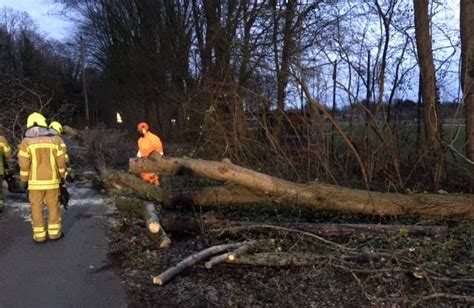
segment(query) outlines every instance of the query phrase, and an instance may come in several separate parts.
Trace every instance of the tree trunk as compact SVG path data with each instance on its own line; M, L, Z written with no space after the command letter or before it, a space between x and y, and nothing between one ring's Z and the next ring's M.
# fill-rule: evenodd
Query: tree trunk
M430 31L430 18L428 14L428 0L414 0L414 12L416 40L418 55L418 59L423 87L422 88L422 95L424 112L427 153L426 166L431 174L433 189L438 190L443 182L445 174L445 156L442 144L441 127L439 120L438 111L439 104L436 81L435 70L433 59L432 46L432 41Z
M145 182L136 176L125 172L114 172L108 174L106 182L118 189L125 187L130 189L141 198L155 200L165 207L174 208L181 205L190 205L201 206L225 204L239 204L262 203L272 203L273 201L267 196L253 192L247 188L235 185L229 185L221 187L205 187L196 189L178 190L165 190L160 187L153 186Z
M465 110L466 129L465 133L466 139L466 156L470 161L474 161L474 0L461 0L460 17L461 45L461 58L462 62L461 71L461 85L463 90L463 94ZM470 164L469 169L470 167L471 185L471 193L474 193L474 165Z
M130 169L132 173L151 172L158 172L166 174L177 174L181 172L188 172L196 176L234 183L269 196L273 200L283 203L288 203L319 210L331 210L349 213L389 216L410 215L416 215L441 218L474 219L474 197L470 195L444 195L422 194L405 195L393 193L384 193L367 191L322 184L306 185L290 182L235 165L228 161L219 162L193 159L164 157L153 154L146 158L130 158Z

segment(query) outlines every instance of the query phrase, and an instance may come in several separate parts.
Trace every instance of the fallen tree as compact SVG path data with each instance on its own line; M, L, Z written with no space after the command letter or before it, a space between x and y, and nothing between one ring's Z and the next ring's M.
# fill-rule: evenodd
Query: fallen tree
M229 185L217 187L209 187L190 189L182 189L178 190L174 189L163 189L159 186L153 186L134 175L122 171L114 172L109 171L101 176L106 178L107 186L112 184L117 188L127 188L131 190L136 194L143 198L154 200L166 207L174 207L178 205L189 204L204 206L210 205L231 204L268 203L272 203L271 199L264 195L255 193L247 188L236 185Z
M238 184L259 193L263 193L275 202L293 204L298 206L307 207L318 210L330 210L351 213L386 216L395 216L410 215L439 218L463 219L474 220L474 196L468 195L403 194L374 192L323 184L305 185L284 180L238 166L227 160L221 162L183 158L163 157L157 153L152 153L148 158L130 158L130 172L137 174L143 172L158 172L170 175L174 175L182 173L189 173L196 176Z

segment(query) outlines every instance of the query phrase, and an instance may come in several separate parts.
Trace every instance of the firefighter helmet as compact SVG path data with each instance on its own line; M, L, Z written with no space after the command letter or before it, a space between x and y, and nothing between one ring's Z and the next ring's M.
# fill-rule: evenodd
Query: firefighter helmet
M50 123L49 128L53 129L59 133L60 134L64 133L63 132L63 128L61 124L57 121L54 121Z
M31 114L30 114L27 119L27 128L30 128L34 126L39 126L47 128L47 124L46 119L42 114L35 112Z

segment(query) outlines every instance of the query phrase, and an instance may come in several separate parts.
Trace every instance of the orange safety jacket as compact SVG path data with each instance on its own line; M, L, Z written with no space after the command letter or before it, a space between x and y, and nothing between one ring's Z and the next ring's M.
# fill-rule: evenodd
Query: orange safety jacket
M138 140L138 146L139 150L137 154L138 157L146 157L154 151L158 152L163 156L163 146L161 141L159 137L152 133L148 131ZM159 185L160 181L159 176L155 173L140 173L140 177L144 180L151 183L155 185Z
M65 176L65 152L61 145L63 142L59 136L41 136L33 138L25 137L19 146L18 158L20 169L20 177L22 182L28 181L28 186L29 190L41 190L58 189L61 181Z
M161 153L159 154L163 154L163 146L161 141L159 137L149 131L147 131L143 137L139 138L138 143L139 152L137 156L142 157L147 157L151 152L155 151Z

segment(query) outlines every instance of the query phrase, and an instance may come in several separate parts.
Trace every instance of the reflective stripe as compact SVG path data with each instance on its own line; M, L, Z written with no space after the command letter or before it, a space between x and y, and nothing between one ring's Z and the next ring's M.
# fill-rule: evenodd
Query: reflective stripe
M47 234L45 230L44 232L34 233L33 234L33 239L39 241L41 241L45 239L46 238L46 234Z
M64 173L66 171L65 168L61 168L60 170L59 168L59 173Z
M61 147L66 148L66 144L65 143L61 143Z
M60 230L59 229L57 230L52 231L54 230L48 230L49 235L52 236L56 236L60 234Z
M61 224L57 223L59 224L50 224L48 225L48 229L59 229L61 226Z
M45 240L47 233L44 226L40 227L33 227L33 239L38 241L42 241Z
M38 185L34 185L28 184L28 189L31 190L45 190L58 189L59 187L59 183L55 183L57 184L52 184Z
M58 158L59 157L65 154L65 152L61 150L58 150L57 153Z
M35 181L36 180L37 172L37 157L36 151L35 153L33 149L32 154L32 159L31 166L30 170L32 170L32 173L31 180Z
M56 166L55 157L54 159L53 151L50 151L50 163L52 174L52 181L53 181L57 180L57 176L56 172L54 172Z
M27 176L29 175L29 171L20 171L20 176L28 177Z
M26 158L30 158L30 154L28 152L21 150L19 152L19 156L25 157Z
M60 183L59 179L54 180L56 181L50 180L32 180L28 181L29 185L43 185L58 184Z
M36 143L32 144L29 144L28 147L30 149L46 148L51 149L58 150L58 146L57 144L49 143Z

